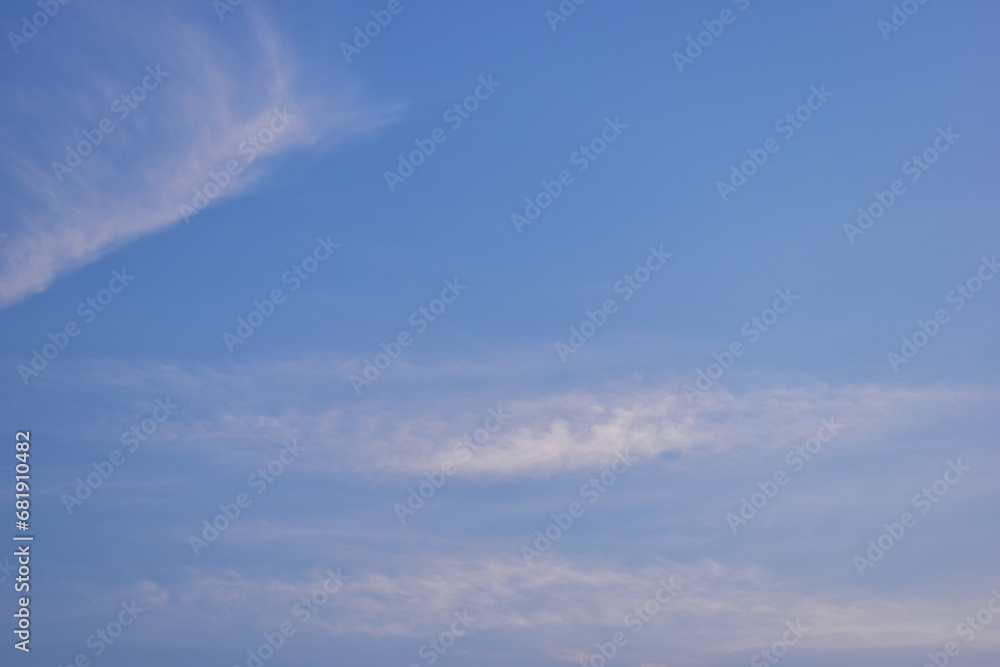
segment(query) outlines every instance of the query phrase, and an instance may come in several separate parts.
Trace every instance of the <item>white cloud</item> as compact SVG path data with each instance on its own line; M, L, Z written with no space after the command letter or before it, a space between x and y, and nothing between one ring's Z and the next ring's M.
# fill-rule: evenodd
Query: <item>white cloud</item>
M46 288L59 276L130 241L178 222L180 204L191 204L195 189L203 186L232 159L247 169L227 186L217 200L245 191L260 175L264 160L238 154L240 143L266 127L275 109L289 108L298 114L288 129L277 134L260 155L275 155L297 146L311 145L324 136L340 139L365 133L385 122L388 111L365 107L346 78L336 83L336 94L317 94L296 80L295 55L249 3L240 10L248 22L229 21L222 30L181 18L167 6L137 10L123 7L112 16L104 6L77 9L86 16L77 31L90 34L93 61L85 69L70 53L71 41L45 67L46 86L33 92L19 91L3 116L10 142L4 159L17 193L8 197L19 222L0 249L0 308ZM66 145L75 145L105 117L113 120L115 128L74 171L58 182L51 163L65 160ZM169 74L125 120L111 111L111 101L140 83L149 64ZM101 60L101 46L113 42L115 73L93 66ZM216 22L214 12L206 10L204 18Z
M220 462L228 464L241 457L253 462L284 439L293 437L309 445L314 474L345 470L377 476L412 476L438 469L449 458L459 463L457 475L503 479L549 476L567 472L596 470L607 466L618 452L626 450L643 460L666 454L716 454L748 448L776 455L816 434L821 419L833 417L845 427L836 437L840 446L885 437L897 439L904 433L980 409L996 398L996 392L982 387L944 385L916 387L811 383L796 386L752 387L737 395L720 389L688 405L678 386L656 389L609 389L603 393L569 392L531 397L472 397L468 394L426 396L406 411L394 400L359 402L343 399L343 392L329 388L344 385L351 363L327 356L255 365L230 365L225 373L210 367L145 367L141 372L104 364L93 381L142 383L146 392L170 393L190 406L170 429L180 441L205 453L214 451ZM458 461L453 446L469 438L486 418L489 409L502 410L510 418L469 461Z
M440 558L432 561L381 563L394 573L351 572L346 585L308 625L309 634L429 637L446 627L453 612L467 611L475 620L475 632L508 631L524 633L525 640L549 644L552 658L570 660L619 629L631 637L641 633L644 645L654 643L663 654L681 654L753 652L781 638L786 621L799 621L808 630L802 649L813 651L931 646L955 639L950 622L983 605L979 599L929 599L910 595L893 598L870 592L821 590L783 579L760 569L725 566L709 560L689 565L665 562L661 567L627 571L608 566L592 568L553 556L527 566L517 558ZM249 622L262 630L281 622L295 601L315 590L323 577L321 570L306 579L291 581L248 575L232 569L220 572L189 571L189 576L173 588L169 612L179 618L238 619L247 624L246 609L268 609ZM681 590L638 634L624 620L629 612L654 596L661 580L672 578ZM984 637L980 646L1000 647L1000 639Z
M202 479L215 479L213 464L257 466L282 438L295 436L308 446L309 465L295 470L302 486L286 485L271 511L306 508L301 516L249 515L225 535L231 553L253 558L294 545L294 563L237 566L221 571L200 560L169 582L157 581L167 623L205 633L178 632L196 643L240 627L263 632L288 619L293 603L316 588L323 574L314 564L344 568L350 582L302 634L424 639L441 631L451 612L467 610L478 618L476 632L513 633L546 648L551 659L565 659L624 628L624 614L656 592L658 579L675 575L684 582L682 593L635 644L656 646L648 661L671 655L754 652L780 638L786 621L801 620L810 630L802 651L934 646L954 638L954 623L980 608L986 591L923 586L918 594L864 589L845 554L843 565L849 579L817 579L800 564L815 555L818 541L834 542L852 503L837 495L824 499L836 507L836 522L821 537L808 533L761 537L775 562L787 564L789 572L732 564L733 553L713 539L728 536L720 510L708 541L675 552L661 549L668 534L621 538L619 550L600 550L594 558L563 548L526 565L518 553L518 542L558 506L531 507L527 526L496 525L513 537L468 545L422 522L401 528L390 521L393 492L385 493L382 507L340 505L329 511L312 506L317 479L335 486L344 475L378 477L420 474L439 462L454 438L473 429L488 407L504 407L513 421L462 471L488 480L539 477L603 467L613 451L630 445L641 458L677 451L689 457L742 451L775 454L815 432L819 418L835 416L848 425L836 448L871 444L901 447L908 433L971 415L991 414L996 392L981 387L936 385L921 387L807 384L751 388L739 394L718 391L689 406L677 388L560 393L497 401L497 394L470 396L463 382L453 395L443 390L409 405L393 401L355 402L328 387L345 380L350 364L328 356L261 364L229 364L225 367L133 366L93 361L92 371L81 373L79 364L52 373L74 374L80 387L127 390L129 396L171 394L185 405L151 446L192 452ZM744 541L736 558L761 558L760 544ZM513 495L503 509L509 519L526 507ZM182 546L194 522L188 521L174 530L174 541ZM474 495L469 497L467 521L481 520ZM203 515L227 495L204 502ZM670 553L684 563L663 560L657 553ZM860 546L865 536L849 532ZM985 637L976 646L994 647Z

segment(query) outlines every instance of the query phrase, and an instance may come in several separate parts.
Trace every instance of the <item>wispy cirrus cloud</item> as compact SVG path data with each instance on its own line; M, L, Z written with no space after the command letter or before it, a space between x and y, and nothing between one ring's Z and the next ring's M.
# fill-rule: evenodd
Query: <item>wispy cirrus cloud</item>
M476 633L518 632L524 642L544 646L553 660L575 662L613 631L624 630L632 638L627 615L654 595L662 581L669 580L680 590L653 618L642 642L664 655L754 652L781 635L787 621L800 621L808 630L807 651L833 651L846 647L878 649L928 646L954 639L947 621L982 603L976 595L919 596L891 597L873 591L825 589L789 579L760 568L726 565L710 560L687 564L666 561L655 567L623 569L612 564L593 565L560 558L547 559L527 568L519 559L442 557L414 559L408 556L385 571L342 569L346 584L304 630L307 634L336 637L357 635L418 638L436 634L456 612L468 611L475 620ZM265 574L259 570L228 567L203 569L186 568L173 584L144 582L143 586L156 590L163 623L203 627L209 634L237 625L268 631L288 618L294 603L314 591L326 572L321 568L293 579ZM983 638L983 644L998 645L996 639Z
M263 158L328 139L341 140L369 132L385 122L394 110L367 105L345 73L335 94L317 95L297 78L297 55L253 5L247 4L221 28L212 10L186 15L168 6L133 7L120 3L75 6L73 32L59 33L71 22L54 23L46 35L48 52L40 47L16 63L30 83L14 95L3 112L4 170L10 219L2 225L9 236L0 248L0 308L44 289L59 276L137 238L179 222L184 204L192 208L196 190L204 193L214 173L224 173L227 162L235 159L242 171L221 188L210 186L207 201L230 197L248 189L265 170ZM287 110L295 118L278 132L273 131L275 111ZM72 57L73 49L86 49L88 59ZM84 142L79 159L67 156ZM131 95L146 80L147 92ZM255 145L247 141L255 136L264 139Z
M657 388L611 388L595 391L557 391L529 397L508 391L441 393L403 410L392 397L358 403L340 391L351 363L330 354L263 363L213 366L144 365L141 369L116 364L80 365L66 372L85 374L93 383L141 389L143 394L168 392L192 407L185 416L169 426L179 442L225 464L238 460L250 461L276 443L291 436L308 443L318 455L312 461L317 471L349 470L375 477L405 477L439 469L445 461L455 459L455 445L467 441L492 408L507 415L506 423L455 473L460 476L500 479L544 478L559 474L600 469L623 450L644 461L664 455L712 455L749 450L775 456L815 434L821 419L835 418L845 426L837 442L856 443L884 437L898 439L910 429L930 427L962 414L983 414L997 394L983 387L954 385L898 386L871 384L830 384L770 377L735 394L721 389L690 405L684 398L679 381Z

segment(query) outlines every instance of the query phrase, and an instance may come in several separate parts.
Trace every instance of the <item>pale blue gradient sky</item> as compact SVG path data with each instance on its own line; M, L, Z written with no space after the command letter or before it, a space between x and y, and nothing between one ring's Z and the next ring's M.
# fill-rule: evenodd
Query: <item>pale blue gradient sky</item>
M36 649L26 657L3 645L4 664L67 665L81 652L102 665L235 665L289 618L298 630L266 665L425 665L419 649L466 609L477 621L438 665L577 665L621 629L630 639L611 664L650 667L745 665L798 618L811 629L780 664L910 666L956 639L965 667L996 665L1000 636L992 625L968 645L954 633L962 619L985 606L995 587L999 281L990 281L960 309L948 295L997 253L997 8L990 2L927 3L886 41L878 29L893 3L691 2L585 3L553 31L544 13L558 2L410 3L348 64L339 45L386 3L245 2L222 17L205 1L179 3L69 2L28 43L2 53L0 271L3 433L32 429ZM863 578L851 560L907 510L918 522ZM196 557L187 539L243 491L253 499L232 526ZM791 480L737 535L725 518L779 469ZM134 598L145 610L119 641L97 658L86 639ZM528 565L520 550L575 500L586 510L549 550ZM716 183L772 136L781 148L726 202ZM51 165L107 116L115 130L61 183ZM736 20L681 74L671 56L728 7ZM843 228L898 178L907 188L883 217L851 244ZM671 575L685 586L637 635L623 619ZM909 363L894 371L886 358L940 308L951 318ZM349 582L303 625L292 614L293 604L339 567ZM65 495L116 448L126 460L82 505L67 513ZM402 526L393 507L449 460L458 469ZM277 288L285 300L232 354L222 337ZM574 181L519 235L510 218L566 169ZM609 298L616 308L596 334L563 363L554 348ZM219 197L185 224L178 211L232 159L241 168ZM413 341L359 396L349 380L403 331ZM439 127L448 137L392 192L383 175ZM833 416L846 426L798 473L784 458ZM705 394L690 402L683 391L735 340L746 350ZM911 500L959 459L972 469L924 516ZM259 496L247 479L293 438L304 450ZM592 506L580 490L623 450L637 460ZM111 105L157 65L170 75L122 120ZM823 85L833 95L788 139L774 125ZM180 406L132 453L120 440L168 397ZM776 290L790 290L799 300L755 341L741 328L774 304ZM660 247L673 255L631 299L615 287ZM71 320L81 329L36 377L18 372ZM942 128L960 136L916 182L903 164L932 145ZM608 119L628 126L584 172L573 152L600 135ZM453 448L500 408L510 417L466 461ZM294 117L252 161L241 144L286 107ZM500 84L458 128L443 114L480 87L480 76ZM89 322L85 307L122 267L136 278ZM314 254L318 238L339 245L296 290L293 267ZM448 279L468 288L425 328L420 322ZM5 34L38 6L21 2L0 12ZM5 610L15 603L7 581L0 594ZM14 502L5 481L0 502Z

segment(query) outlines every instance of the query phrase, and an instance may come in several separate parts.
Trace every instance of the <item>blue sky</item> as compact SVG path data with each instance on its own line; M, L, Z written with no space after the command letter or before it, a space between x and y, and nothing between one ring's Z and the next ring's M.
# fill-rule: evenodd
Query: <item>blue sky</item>
M620 665L624 667L713 667L729 664L922 666L949 645L965 667L996 665L1000 640L989 606L1000 585L995 566L999 310L996 160L996 6L986 2L869 3L655 2L338 3L15 3L2 9L0 139L0 342L7 378L0 391L6 442L0 500L13 506L14 433L32 431L32 653L3 644L4 664L197 665ZM143 609L111 645L92 638L118 620L124 605ZM384 24L354 52L342 46L379 18ZM15 609L14 578L1 568L3 608ZM875 215L858 228L859 207Z

